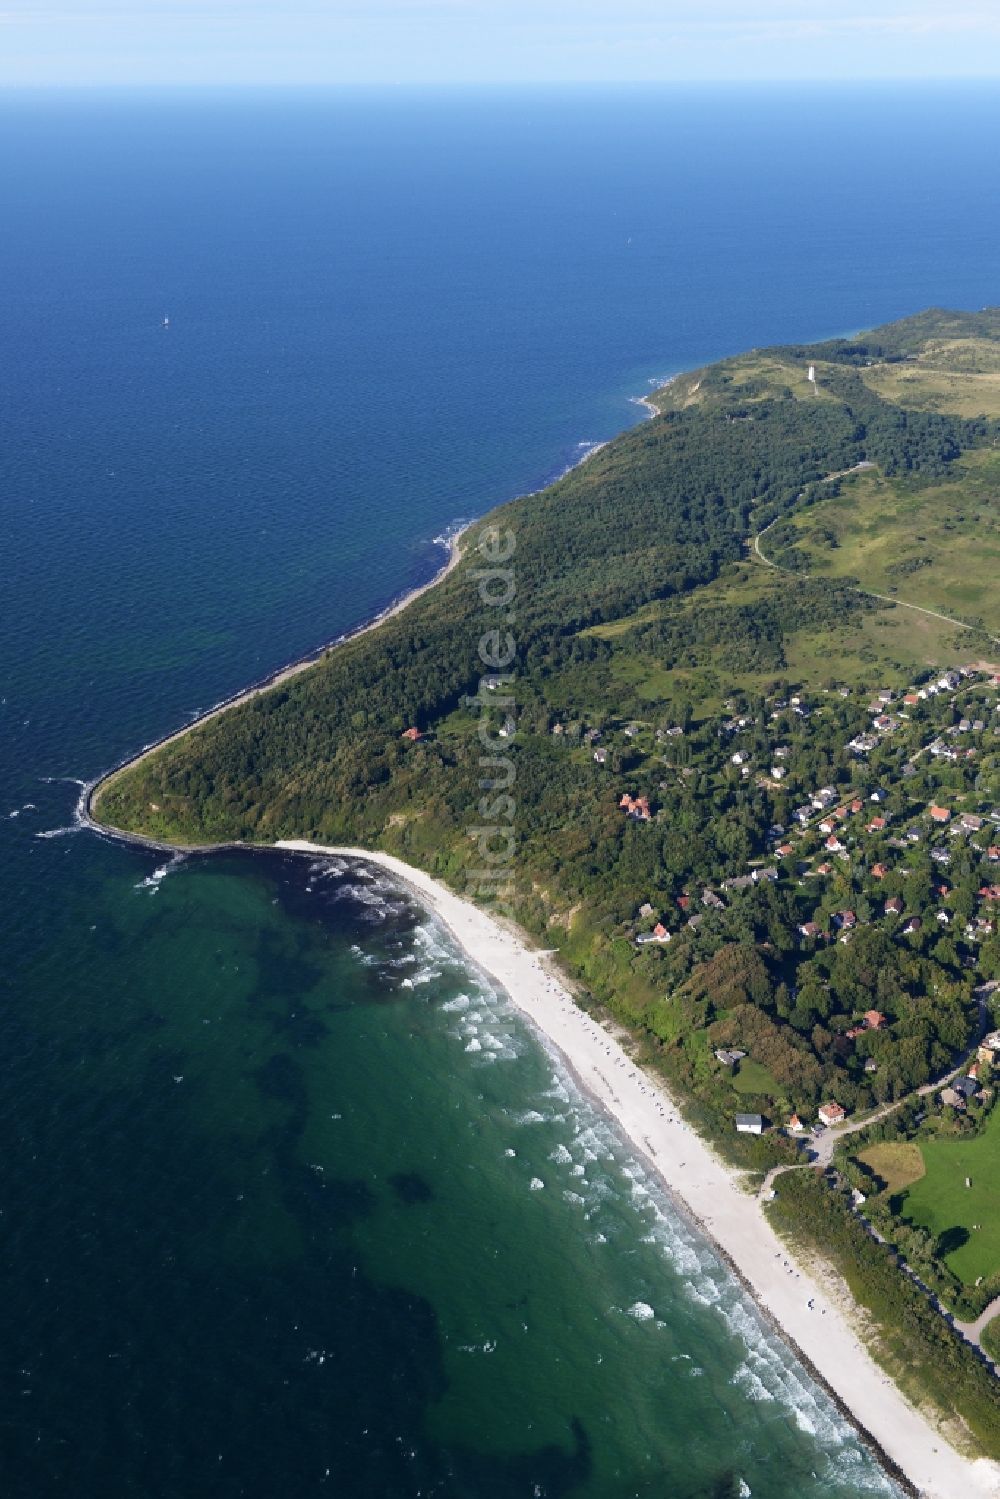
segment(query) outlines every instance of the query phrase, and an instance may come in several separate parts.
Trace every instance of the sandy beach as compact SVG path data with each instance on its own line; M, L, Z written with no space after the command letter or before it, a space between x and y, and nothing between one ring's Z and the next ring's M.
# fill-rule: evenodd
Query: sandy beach
M436 914L476 965L498 983L546 1039L557 1048L582 1086L617 1123L625 1136L653 1164L670 1190L736 1268L761 1305L837 1397L859 1426L925 1499L996 1499L1000 1494L1000 1464L968 1460L947 1443L906 1400L868 1354L840 1307L773 1233L756 1198L742 1189L736 1176L683 1120L666 1092L636 1067L609 1033L578 1007L546 956L532 950L487 913L404 861L384 853L286 840L278 848L367 860L386 870Z

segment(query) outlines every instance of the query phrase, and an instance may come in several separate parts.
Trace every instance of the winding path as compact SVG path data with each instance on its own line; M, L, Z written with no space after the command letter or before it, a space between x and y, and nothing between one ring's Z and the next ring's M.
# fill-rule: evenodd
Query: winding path
M984 636L994 644L1000 645L1000 637L990 634L984 627L976 626L926 607L914 604L896 597L885 595L857 585L847 585L854 591L862 595L933 617L960 629L971 631ZM761 540L778 521L787 517L777 516L752 538L751 549L759 561L779 572L786 572L790 576L812 577L809 573L793 574L763 554L760 544ZM821 482L826 483L849 475L856 471L851 469L827 475ZM829 579L833 583L839 580Z

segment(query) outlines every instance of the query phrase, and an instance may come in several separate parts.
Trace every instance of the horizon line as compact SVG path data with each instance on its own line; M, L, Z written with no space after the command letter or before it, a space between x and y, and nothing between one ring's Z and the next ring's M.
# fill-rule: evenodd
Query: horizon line
M373 80L310 80L296 81L260 79L204 81L183 79L135 81L112 79L69 81L0 82L0 102L5 96L32 94L90 94L179 93L358 94L365 93L428 94L482 92L524 92L585 90L745 89L838 87L852 90L891 86L922 87L972 83L1000 85L1000 71L988 73L961 72L929 75L886 74L861 77L842 75L757 76L752 78L719 76L618 79L513 79Z

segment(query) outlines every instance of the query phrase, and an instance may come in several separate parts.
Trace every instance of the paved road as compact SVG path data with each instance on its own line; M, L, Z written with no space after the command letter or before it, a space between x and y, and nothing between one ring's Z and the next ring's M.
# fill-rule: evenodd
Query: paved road
M973 1344L982 1351L982 1334L985 1328L1000 1312L1000 1296L996 1296L987 1306L976 1321L971 1323L963 1322L955 1319L953 1324L966 1340ZM993 1362L991 1355L985 1354L989 1359Z

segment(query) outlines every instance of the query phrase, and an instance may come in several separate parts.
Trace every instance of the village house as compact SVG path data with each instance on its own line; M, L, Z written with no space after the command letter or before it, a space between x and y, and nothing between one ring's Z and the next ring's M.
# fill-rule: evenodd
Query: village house
M1000 1055L1000 1031L993 1031L984 1037L978 1048L977 1054L979 1061L993 1064Z
M642 945L657 943L662 944L671 941L671 934L661 922L657 922L651 932L639 934L636 939L637 944Z
M853 1040L862 1035L869 1030L880 1030L885 1023L886 1017L876 1010L869 1010L862 1018L861 1023L847 1030L846 1034L847 1038Z
M893 896L886 900L883 913L887 916L894 915L901 915L904 908L904 903L902 897L898 896Z
M745 1058L746 1052L741 1050L721 1048L715 1051L714 1055L721 1065L731 1069L735 1067L739 1061Z
M828 1127L841 1123L846 1117L846 1112L836 1101L831 1101L820 1106L817 1112L817 1116L822 1124Z
M888 866L881 862L877 862L872 866L871 873L874 879L880 880L884 878L889 872Z
M921 919L915 916L908 919L902 929L903 935L910 935L920 932L922 926Z
M593 751L593 759L595 763L602 766L606 765L608 756L606 749L599 748Z
M642 796L633 798L630 794L624 792L619 803L620 809L625 811L628 816L640 820L650 820L652 814L648 799Z
M857 922L856 914L851 910L847 910L834 914L833 921L839 930L851 930L856 926Z
M871 819L867 826L868 833L876 833L884 831L887 825L887 819L881 815L877 815Z
M423 739L424 735L417 727L411 727L402 732L401 738L411 743L415 743Z
M749 1134L760 1136L764 1131L764 1124L763 1117L758 1114L736 1114L735 1119L735 1126L738 1133Z
M817 940L822 934L822 928L814 921L809 921L800 925L798 929L800 934L805 938L809 940Z
M797 1114L793 1114L789 1119L787 1125L788 1131L793 1134L800 1134L805 1132L806 1127Z
M951 815L950 810L944 807L933 804L928 809L928 814L933 822L944 825L950 821Z

